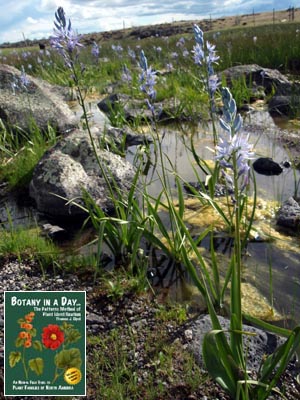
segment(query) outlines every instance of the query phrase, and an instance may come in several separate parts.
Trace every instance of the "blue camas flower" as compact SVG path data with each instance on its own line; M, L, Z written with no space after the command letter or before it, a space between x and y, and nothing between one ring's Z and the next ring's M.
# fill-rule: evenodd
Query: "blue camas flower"
M240 179L240 185L239 190L243 191L249 182L249 173L250 171L249 160L253 158L253 146L249 142L249 135L241 132L242 124L242 118L237 112L236 103L231 94L228 88L222 88L223 114L222 118L220 118L220 126L225 132L224 137L219 139L219 142L216 146L216 159L219 163L222 169L222 174L226 182L232 186L233 184L232 174L236 173L238 179Z
M194 61L197 65L202 66L206 69L207 79L207 87L211 100L213 100L214 95L219 85L219 80L217 76L214 72L213 65L217 63L220 57L216 55L215 45L214 45L207 41L205 43L203 33L199 26L195 24L193 28L195 37L196 44L193 48L194 57Z
M153 70L151 66L149 68L148 65L147 59L146 57L143 50L141 50L140 57L140 66L142 70L139 79L141 85L140 86L140 90L144 93L146 93L147 97L146 101L149 108L153 113L154 111L153 103L156 97L156 91L154 87L155 87L156 81L156 71Z
M20 80L21 86L26 89L27 89L28 85L29 87L30 82L27 76L23 65L22 64L21 71Z
M73 52L83 46L80 42L80 36L72 28L71 21L69 20L67 25L65 13L62 7L59 7L55 14L55 19L54 23L55 27L53 31L54 31L54 36L50 40L50 45L54 48L62 55L67 66L71 67L73 63Z
M130 72L130 71L126 65L126 64L123 66L121 80L125 83L130 84L132 81L132 76Z
M100 54L100 50L99 45L95 42L93 42L91 52L94 57L98 60Z

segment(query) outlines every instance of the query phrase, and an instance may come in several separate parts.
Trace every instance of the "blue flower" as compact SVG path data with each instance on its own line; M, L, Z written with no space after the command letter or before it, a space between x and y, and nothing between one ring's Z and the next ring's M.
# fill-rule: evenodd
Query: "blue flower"
M249 184L249 173L250 169L249 164L249 160L253 158L254 154L253 151L253 145L249 143L249 134L241 133L242 123L242 118L237 112L236 102L234 100L228 88L222 88L223 112L223 116L220 120L220 125L225 131L225 135L219 139L219 142L216 146L216 160L219 161L221 167L223 168L222 173L225 178L226 182L231 182L231 187L233 179L230 176L230 170L237 173L237 177L242 179L241 180L240 192Z
M94 41L92 47L91 51L92 55L97 59L98 59L100 54L100 50L99 45L95 42Z
M146 93L150 100L155 100L156 96L156 91L154 87L156 83L156 71L152 70L152 67L150 67L145 70L142 71L140 75L140 84L141 82L140 88L142 92Z
M55 13L55 17L54 26L55 24L54 32L54 36L50 40L51 46L57 50L63 57L67 66L71 67L73 62L72 58L72 54L76 48L77 49L84 46L80 42L80 36L72 28L71 22L69 19L68 25L66 22L65 13L62 7L59 7Z
M114 52L119 56L117 57L122 57L123 47L120 45L114 45L114 43L111 47Z
M139 78L140 84L141 82L140 88L142 92L146 93L148 97L148 101L152 102L156 97L156 91L154 87L156 83L156 71L153 70L151 66L149 68L148 65L147 58L146 58L143 50L142 49L140 56L140 66L142 70L140 75Z
M125 64L123 67L122 75L121 78L123 82L128 83L128 84L131 83L132 79L132 77L129 70Z
M23 88L27 89L28 85L29 87L30 82L27 76L23 65L22 64L21 70L20 81Z
M207 41L206 43L206 47L209 53L207 58L207 62L208 64L217 63L220 57L216 55L215 47L217 46L211 44L211 43Z
M127 52L129 57L133 59L136 59L136 55L134 51L135 50L132 50L128 45L128 52Z
M202 48L204 45L204 43L203 32L198 25L194 24L193 28L194 32L195 38L196 43L200 45Z
M206 77L207 75L206 83L207 87L210 97L211 101L213 102L215 92L219 85L219 80L217 76L214 71L213 64L216 64L219 59L219 56L217 56L215 48L216 46L212 44L208 41L205 42L203 33L199 26L194 25L194 31L196 44L197 45L193 46L194 61L197 65L202 66L206 69Z
M203 47L198 43L194 46L193 47L193 51L192 51L194 54L194 62L200 66L201 66L204 58L204 54Z

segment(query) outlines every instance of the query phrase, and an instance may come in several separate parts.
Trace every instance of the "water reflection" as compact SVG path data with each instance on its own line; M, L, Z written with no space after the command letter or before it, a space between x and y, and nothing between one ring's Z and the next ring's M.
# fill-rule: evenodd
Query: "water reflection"
M252 304L252 311L258 316L266 318L281 319L300 322L299 318L300 312L299 267L300 263L299 240L277 232L275 221L276 208L284 201L295 194L295 189L300 178L299 170L295 171L285 163L290 157L288 150L283 147L278 139L279 131L277 126L267 112L262 111L245 117L245 131L250 133L250 141L254 144L256 157L269 157L282 166L283 171L280 175L268 176L255 173L259 208L258 213L260 221L256 223L257 234L247 248L247 254L244 258L244 273L243 277L248 305ZM175 125L162 128L160 134L163 139L161 143L163 152L167 155L169 161L165 161L169 171L168 178L170 182L170 187L175 189L174 171L181 177L183 181L192 182L196 180L196 175L193 167L197 168L189 149L192 136L197 154L201 159L213 161L211 127L196 127L185 125ZM172 287L171 296L177 300L187 299L200 301L198 292L188 282L188 277L181 279L183 271L180 271L176 285ZM215 238L216 249L220 265L225 271L228 265L228 257L232 245L231 238L222 235ZM162 174L158 163L153 168L152 172L153 178L149 183L148 190L155 197L161 192L161 183L157 176ZM174 280L174 269L170 266L164 270L163 287L169 279ZM205 181L205 176L200 170L196 169L201 179ZM197 230L197 223L193 222L191 229ZM129 160L136 150L132 149L132 154L128 154ZM197 215L201 217L201 211L194 210ZM207 252L206 256L209 260L209 249L207 245ZM202 213L202 220L209 219Z
M284 166L286 161L290 159L290 155L287 150L277 140L278 129L271 118L268 113L264 112L256 113L258 121L261 125L253 124L254 116L252 116L251 124L245 124L245 131L250 133L250 141L254 146L256 158L263 157L269 157L282 166L283 172L279 175L267 176L255 173L255 177L259 196L269 200L275 200L280 203L295 194L295 189L300 178L300 174L298 170L294 171L293 168ZM212 130L211 126L206 127L198 126L181 125L163 127L160 132L163 153L165 153L170 161L165 161L165 165L170 172L169 177L171 187L175 187L174 171L181 177L183 181L191 182L196 181L196 176L193 168L194 166L201 179L205 180L205 176L200 169L197 169L190 150L192 137L194 143L195 149L199 158L213 162L212 144ZM158 195L161 189L161 185L154 172L154 178L149 184L149 190L151 194ZM136 152L136 146L129 149L127 156L128 161L132 161ZM160 165L156 165L152 167L160 174ZM263 118L265 118L264 123L267 125L262 125ZM149 175L152 175L153 171L149 171Z

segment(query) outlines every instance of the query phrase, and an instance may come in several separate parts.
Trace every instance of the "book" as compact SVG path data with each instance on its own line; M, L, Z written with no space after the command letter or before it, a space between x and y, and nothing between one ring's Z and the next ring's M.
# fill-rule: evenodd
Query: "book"
M86 391L86 291L5 291L4 297L4 396L85 396Z

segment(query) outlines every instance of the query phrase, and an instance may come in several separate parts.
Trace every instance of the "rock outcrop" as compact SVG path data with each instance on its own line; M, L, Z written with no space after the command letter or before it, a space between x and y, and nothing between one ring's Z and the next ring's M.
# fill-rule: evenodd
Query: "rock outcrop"
M62 88L54 86L42 80L23 74L17 69L8 65L0 64L0 117L5 125L12 128L16 126L29 133L33 126L37 126L42 131L46 131L49 125L57 129L59 133L66 133L77 126L75 116L66 103Z
M242 65L229 68L221 72L219 75L225 77L227 85L231 88L233 80L234 82L242 78L245 79L246 84L253 93L253 100L260 96L263 90L265 96L273 95L268 103L268 108L271 115L290 115L298 109L300 105L300 83L290 81L287 77L275 69L264 68L255 64L251 64L249 65Z
M277 225L291 230L299 233L300 223L300 206L299 201L296 200L292 197L291 197L285 201L282 205L278 212L277 217Z
M76 129L67 135L53 147L46 152L35 168L30 186L30 195L34 200L39 211L54 217L63 217L86 216L86 211L74 204L83 205L83 191L88 192L100 208L108 212L113 211L113 204L107 179L112 189L126 192L130 189L135 172L133 166L123 158L109 151L101 149L99 142L103 134L102 129L94 127L92 133L98 158L96 156L87 131ZM100 160L101 168L99 167L98 160Z
M243 325L243 331L251 333L253 335L245 336L245 343L247 340L247 369L254 371L258 371L262 360L266 355L273 353L278 346L284 342L284 340L275 335L249 325ZM194 355L197 362L203 368L205 367L202 355L202 347L204 336L206 333L212 330L211 320L209 315L204 315L199 317L193 322L190 330L192 339L189 344L189 347ZM220 324L225 331L230 330L230 324L229 320L222 317L219 317Z
M266 94L270 94L274 89L278 90L282 85L290 85L290 82L287 77L282 74L277 70L262 67L253 63L248 65L244 65L236 66L229 68L225 70L220 73L221 76L226 78L226 82L229 87L232 85L232 82L244 78L248 87L255 86L260 86L264 88Z

